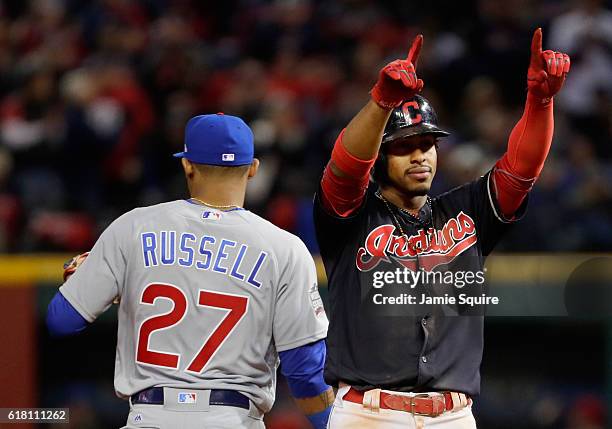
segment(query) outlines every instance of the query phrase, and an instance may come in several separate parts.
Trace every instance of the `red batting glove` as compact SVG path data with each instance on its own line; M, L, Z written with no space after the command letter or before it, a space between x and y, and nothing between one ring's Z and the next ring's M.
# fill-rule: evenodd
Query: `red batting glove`
M418 35L414 40L408 54L405 60L396 60L388 64L380 70L378 80L370 92L372 99L381 107L385 109L391 109L399 106L405 100L413 98L416 93L420 92L424 85L422 80L417 78L416 73L416 67L420 50L422 45L423 39L423 35Z
M567 54L550 50L542 51L542 31L539 27L534 33L531 46L531 55L527 78L528 92L544 102L549 101L561 88L570 69L570 59Z

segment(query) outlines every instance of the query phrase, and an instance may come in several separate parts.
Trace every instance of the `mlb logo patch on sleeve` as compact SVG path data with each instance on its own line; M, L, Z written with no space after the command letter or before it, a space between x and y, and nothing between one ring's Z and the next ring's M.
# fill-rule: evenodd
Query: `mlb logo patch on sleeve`
M197 397L196 393L190 392L181 392L179 393L178 394L178 403L181 404L195 404L196 402Z

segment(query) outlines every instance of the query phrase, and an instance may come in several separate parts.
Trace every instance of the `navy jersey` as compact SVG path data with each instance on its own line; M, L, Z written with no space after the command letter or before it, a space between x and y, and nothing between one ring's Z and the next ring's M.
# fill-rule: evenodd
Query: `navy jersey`
M479 179L428 200L416 218L384 199L375 184L371 183L360 208L350 217L342 218L329 213L322 205L319 193L315 198L314 216L317 236L328 279L330 320L325 380L335 386L341 381L362 389L376 388L414 392L450 390L474 395L479 393L480 381L479 369L483 350L483 306L462 304L459 295L479 297L486 293L483 268L485 259L510 224L501 214L492 191L490 172ZM518 211L524 212L526 200Z

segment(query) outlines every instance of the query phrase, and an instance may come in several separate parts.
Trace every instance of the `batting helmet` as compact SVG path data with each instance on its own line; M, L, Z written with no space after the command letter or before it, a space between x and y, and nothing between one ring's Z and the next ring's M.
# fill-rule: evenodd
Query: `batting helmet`
M438 127L437 115L427 99L419 95L415 95L412 99L406 101L400 106L393 110L390 117L387 122L383 135L381 148L374 168L373 175L374 180L380 183L386 180L387 174L386 158L384 152L384 145L391 141L416 135L429 134L441 137L449 136L449 133Z
M387 123L384 131L382 143L405 137L421 134L431 134L443 137L450 134L438 127L437 115L427 99L419 95L415 95L413 99L405 101L402 105L394 109Z

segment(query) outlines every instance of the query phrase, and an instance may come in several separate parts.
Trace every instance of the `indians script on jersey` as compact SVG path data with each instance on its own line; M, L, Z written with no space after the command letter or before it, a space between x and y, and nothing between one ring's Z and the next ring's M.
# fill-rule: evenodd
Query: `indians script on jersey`
M450 219L439 229L420 229L416 234L409 237L405 235L398 236L393 234L395 226L391 224L384 224L377 227L368 234L363 247L359 247L356 258L356 266L361 271L369 271L375 268L382 261L389 263L395 261L409 269L417 270L417 255L419 267L429 272L437 266L450 263L453 259L476 243L477 237L474 219L462 211L455 217Z

